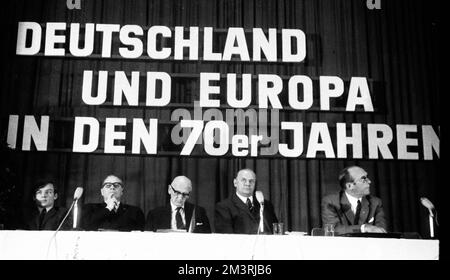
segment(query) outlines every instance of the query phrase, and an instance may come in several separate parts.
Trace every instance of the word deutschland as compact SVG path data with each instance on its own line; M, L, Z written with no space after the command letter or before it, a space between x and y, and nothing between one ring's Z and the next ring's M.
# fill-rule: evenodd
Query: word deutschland
M267 62L302 62L306 56L306 35L301 29L282 29L280 35L275 28L268 28L267 34L260 28L252 28L250 36L246 36L244 28L234 27L226 29L226 38L223 45L217 46L219 33L212 27L190 27L176 26L174 30L166 26L152 26L145 30L138 25L101 24L87 23L82 26L78 23L50 22L44 24L44 28L37 22L19 22L16 50L16 55L37 55L43 50L44 56L66 56L66 48L72 56L79 57L87 57L92 55L95 49L100 49L100 57L109 58L115 53L124 58L133 59L141 57L160 60L172 58L178 60L230 61L235 58L244 61L261 61L264 55ZM185 59L186 48L188 54ZM82 41L84 46L79 47Z

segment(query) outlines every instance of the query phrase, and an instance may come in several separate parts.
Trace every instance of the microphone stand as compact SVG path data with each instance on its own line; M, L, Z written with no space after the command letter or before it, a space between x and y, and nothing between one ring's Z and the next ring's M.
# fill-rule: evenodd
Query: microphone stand
M78 208L76 204L77 204L78 199L75 199L72 203L69 209L61 222L56 230L54 236L59 231L61 227L64 223L66 219L70 213L72 209L75 205L76 210ZM76 216L74 211L74 220L73 225L75 229L76 226L76 220L75 218Z
M193 233L195 229L196 220L195 219L196 212L195 211L195 204L194 207L191 219L189 226L188 232L191 233Z
M260 203L260 221L258 227L257 234L254 241L253 249L252 260L254 260L255 251L258 238L261 232L264 232L264 222L263 218L264 202Z
M437 218L437 212L434 206L431 202L430 200L425 197L421 197L420 200L423 206L427 208L429 212L429 219L430 237L431 239L435 238L434 225L434 219L436 219L436 225L439 226ZM435 213L432 212L434 211Z
M78 200L77 198L74 202L74 206L73 219L73 228L71 229L76 230L77 226L78 214Z
M264 196L262 192L260 191L256 191L255 194L256 199L260 205L260 222L258 228L257 234L261 233L259 232L264 232L264 221L263 217L264 207Z
M55 250L57 246L55 237L64 223L66 219L70 213L70 212L76 203L78 199L75 199L72 203L71 207L69 209L63 219L54 233L50 239L48 244L46 257L48 260L50 250L50 246L51 246L53 240L55 240ZM75 226L75 221L74 224ZM56 252L57 254L57 249Z
M431 209L429 209L429 221L430 233L430 237L433 238L434 238L434 216Z
M78 210L78 206L77 203L83 192L83 189L79 187L80 188L77 188L74 195L74 199L69 209L57 228L49 241L47 251L47 260L48 258L51 244L53 240L55 240L55 244L56 254L57 252L56 236L62 226L66 220L72 209L73 208L75 207L74 218L73 225L73 229L76 229L77 223Z
M258 233L257 234L261 233L259 232L264 232L264 221L263 217L264 205L263 203L260 203L261 207L260 208L260 221L258 229Z

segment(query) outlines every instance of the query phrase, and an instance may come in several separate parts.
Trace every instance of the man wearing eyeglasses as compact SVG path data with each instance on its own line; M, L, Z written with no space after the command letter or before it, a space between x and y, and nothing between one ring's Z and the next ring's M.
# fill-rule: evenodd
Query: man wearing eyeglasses
M114 175L109 175L104 180L102 185L101 192L104 202L102 203L97 203L87 204L83 206L82 213L83 213L82 224L83 229L92 231L101 230L132 231L133 230L143 230L144 228L145 217L141 209L135 206L126 204L121 201L123 194L124 186L121 179Z
M278 223L272 204L268 201L264 200L263 212L261 210L261 205L255 197L256 179L256 174L250 169L241 169L237 174L233 182L236 190L230 197L218 203L215 210L215 231L218 233L255 234L259 233L272 234L272 223ZM263 222L263 226L260 226L261 216L261 212L262 212Z
M168 187L168 193L170 196L170 202L168 205L159 207L152 210L147 214L146 224L145 229L149 231L166 230L174 230L198 233L211 233L209 221L204 208L187 202L188 199L192 190L192 183L190 179L185 176L176 176Z
M341 192L325 196L322 200L322 224L335 224L335 233L340 234L363 232L385 233L387 228L381 199L377 197L370 195L370 186L371 182L366 171L362 168L357 166L350 166L342 170L339 175L339 181L341 188Z

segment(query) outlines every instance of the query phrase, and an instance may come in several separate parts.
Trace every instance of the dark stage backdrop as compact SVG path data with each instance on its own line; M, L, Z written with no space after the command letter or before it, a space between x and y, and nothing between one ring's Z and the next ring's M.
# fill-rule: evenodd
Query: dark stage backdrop
M346 166L356 164L366 169L372 182L371 192L382 199L391 231L418 232L424 237L428 236L427 210L420 204L419 197L425 196L435 203L438 210L440 206L438 200L443 187L439 183L439 160L368 160L312 158L287 159L280 156L238 158L234 157L180 156L162 139L162 152L155 156L133 155L77 154L70 151L71 139L66 133L66 128L72 126L74 116L112 117L143 118L156 117L170 129L173 124L170 120L170 113L176 108L192 108L192 100L198 100L198 72L276 74L285 77L301 74L310 76L316 84L319 76L338 76L347 81L354 76L368 77L376 107L374 112L343 112L343 105L335 104L328 113L317 110L294 111L287 109L280 110L280 118L293 121L337 123L383 123L395 128L396 124L440 125L440 65L438 7L434 1L382 1L381 10L368 10L365 0L307 0L303 1L285 0L199 0L195 1L181 0L81 0L81 10L68 10L65 0L18 0L2 6L2 61L0 106L2 142L6 142L9 115L49 115L55 128L49 134L49 145L56 147L45 152L19 150L8 153L2 160L15 175L16 192L20 194L19 205L30 201L32 184L42 178L52 178L60 188L60 205L70 205L75 186L85 187L84 203L101 201L100 186L105 175L116 174L125 181L125 202L139 206L146 213L151 209L165 204L168 200L167 186L175 176L183 174L192 179L194 188L190 200L206 208L208 215L213 225L215 203L229 196L234 191L233 178L239 169L246 167L254 169L257 175L257 186L274 205L278 218L285 223L289 231L308 231L321 225L320 199L325 195L338 190L337 173ZM87 58L34 56L17 56L15 51L18 21L59 22L134 24L144 27L152 25L214 27L218 40L223 40L228 27L259 28L292 28L304 30L307 37L307 53L304 63L231 62L177 61L172 59L156 61L141 59L132 60L115 57L107 59L92 55ZM86 106L81 99L82 72L89 69L115 71L163 71L173 75L172 103L177 104L162 108L141 106L135 107L113 107L111 102L98 106Z

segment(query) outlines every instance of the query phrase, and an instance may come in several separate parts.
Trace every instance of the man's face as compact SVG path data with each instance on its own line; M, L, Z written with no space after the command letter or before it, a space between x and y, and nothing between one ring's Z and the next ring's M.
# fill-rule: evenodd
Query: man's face
M252 171L248 170L243 170L239 172L237 176L234 180L234 185L238 194L245 197L249 197L253 195L255 189L256 181L256 177L254 173Z
M371 182L369 178L367 177L367 173L364 169L357 167L356 167L349 170L349 175L353 178L353 182L349 183L347 183L347 189L350 195L351 195L357 198L361 198L362 197L370 194L370 186Z
M48 184L43 187L37 190L35 194L35 200L38 206L46 208L53 207L54 203L58 196L55 192L53 184Z
M115 197L119 202L123 194L123 184L122 180L115 176L108 176L104 181L102 186L101 193L105 201L113 197Z
M170 196L171 203L178 207L183 207L186 200L187 200L192 189L191 183L188 181L182 180L178 180L171 183L168 188L168 192Z

